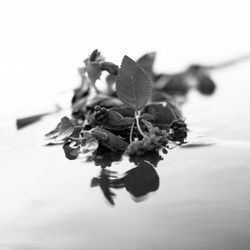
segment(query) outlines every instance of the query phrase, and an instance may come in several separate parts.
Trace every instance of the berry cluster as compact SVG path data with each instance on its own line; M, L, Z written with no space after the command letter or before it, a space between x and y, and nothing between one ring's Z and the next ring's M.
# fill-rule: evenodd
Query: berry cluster
M138 155L142 155L149 152L156 152L163 147L166 146L168 141L167 136L167 132L159 129L160 128L155 127L150 130L150 134L149 132L146 137L145 137L141 140L130 143L127 149L127 154L130 156Z
M170 125L169 136L168 134L168 139L172 141L176 141L181 143L185 143L184 142L187 136L187 126L183 119L177 119L179 120L174 120Z
M168 142L168 134L166 130L162 130L157 127L153 127L149 132L150 132L151 136L156 136L154 137L158 138L159 143L163 146L166 146Z
M108 112L106 108L105 107L101 107L98 105L94 107L94 117L97 121L102 122L106 117L107 119L108 113Z

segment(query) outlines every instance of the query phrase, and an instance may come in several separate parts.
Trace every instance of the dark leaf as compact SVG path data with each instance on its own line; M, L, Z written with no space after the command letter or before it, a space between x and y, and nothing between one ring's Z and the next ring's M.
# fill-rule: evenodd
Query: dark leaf
M98 94L92 99L88 101L87 105L87 109L89 109L93 110L96 105L107 108L118 107L122 105L122 102L117 98L113 97L113 98L109 96L101 94Z
M65 153L66 158L70 160L74 160L78 157L79 153L80 146L78 146L74 147L73 144L75 143L69 142L68 142L64 144L63 149Z
M124 181L127 191L137 198L145 195L149 193L150 192L156 191L159 187L159 177L157 173L152 165L144 161L138 165L138 167L132 169L127 172Z
M91 133L99 142L101 144L105 147L113 151L125 151L128 145L125 141L118 136L115 135L109 131L104 129L99 128L95 128L91 130Z
M99 186L100 184L100 179L96 177L92 178L90 186L93 187Z
M166 93L172 95L186 95L188 92L190 88L189 83L189 77L188 79L186 73L179 73L178 74L168 75L166 74L162 74L157 80L155 84L156 88L159 89L160 89Z
M175 104L170 101L169 102L165 102L153 103L147 105L143 111L144 112L151 114L154 118L154 119L152 122L154 126L156 126L164 128L168 127L172 121L176 119L181 118L181 113L179 107Z
M205 74L201 76L198 79L197 85L196 87L198 91L202 94L206 95L210 95L213 94L216 89L216 85L215 82L207 75Z
M16 122L17 129L21 129L38 121L42 119L41 118L49 114L47 113L43 114L41 114L28 117L22 118L17 119Z
M89 57L89 61L92 62L99 60L98 59L101 55L101 53L97 50L99 49L95 49L91 54Z
M16 123L17 129L21 129L27 126L37 122L41 120L41 118L43 118L45 116L57 113L58 112L61 110L61 107L57 105L56 104L56 109L53 111L40 114L27 117L16 119Z
M122 105L118 107L114 107L110 109L113 110L119 113L124 117L130 117L134 118L134 110L130 107L126 105L122 104L124 105Z
M149 121L153 121L154 119L154 118L151 114L147 113L143 113L140 117L142 119Z
M93 159L96 166L107 167L111 166L113 162L121 161L122 156L123 152L124 151L112 151L101 145L100 145L94 154L93 158L92 156L92 161Z
M109 202L109 203L113 205L115 204L113 198L116 195L111 191L110 187L109 172L110 171L106 169L102 169L102 171L100 177L100 187L105 197Z
M148 101L152 91L152 81L148 73L138 65L130 58L128 56L124 56L117 78L116 85L117 94L121 101L131 107L137 112L141 110L145 106Z
M127 128L131 126L134 121L135 120L131 117L123 117L122 115L115 111L109 110L108 113L107 118L103 121L102 126L107 129L114 130L122 130Z

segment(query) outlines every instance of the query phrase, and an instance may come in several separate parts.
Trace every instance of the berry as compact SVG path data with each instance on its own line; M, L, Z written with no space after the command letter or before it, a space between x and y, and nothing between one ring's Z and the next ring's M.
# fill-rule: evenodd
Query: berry
M174 120L170 125L170 128L168 138L169 140L176 141L181 143L185 143L184 142L187 136L187 126L184 121L185 120L179 119L178 120Z
M140 155L144 155L145 153L154 152L158 152L162 147L166 146L168 142L167 135L168 135L167 132L158 128L152 128L145 138L139 141L133 142L128 146L127 153L130 156Z
M97 105L94 107L94 111L98 111L102 109L101 108L99 105Z
M108 112L106 108L102 107L101 107L98 105L94 107L94 117L97 121L101 122L108 116Z

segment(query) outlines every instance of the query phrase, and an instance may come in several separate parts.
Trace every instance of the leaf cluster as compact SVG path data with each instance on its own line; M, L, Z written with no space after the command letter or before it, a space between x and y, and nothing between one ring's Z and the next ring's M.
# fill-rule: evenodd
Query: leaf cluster
M128 56L124 56L120 67L113 63L106 61L99 51L95 50L84 61L85 66L79 70L82 78L81 86L75 90L72 102L72 120L64 116L55 129L48 133L46 137L49 144L63 144L64 151L67 158L73 160L83 155L94 156L100 147L105 148L111 152L124 152L130 156L141 155L150 152L158 152L160 149L167 148L169 139L175 140L171 126L172 122L181 118L181 114L180 109L172 97L163 92L159 92L155 86L153 69L154 53L144 56L136 62ZM101 76L103 71L107 71L111 75L115 81L115 86L114 91L100 92L96 86L96 82ZM186 138L181 138L183 144Z

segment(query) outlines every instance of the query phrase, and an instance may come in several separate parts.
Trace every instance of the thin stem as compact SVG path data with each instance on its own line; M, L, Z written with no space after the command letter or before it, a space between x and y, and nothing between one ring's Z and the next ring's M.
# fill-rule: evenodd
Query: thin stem
M129 139L131 144L132 140L133 142L133 137L132 139L133 135L133 132L135 123L134 121L131 127Z
M140 113L138 112L139 113L135 113L136 124L138 129L140 133L144 138L148 136L142 131L142 130L140 126L139 117L140 117Z
M207 70L214 70L223 68L231 66L244 61L249 60L250 60L250 53L248 54L246 54L242 56L229 60L215 65L205 66L203 66L201 67Z

